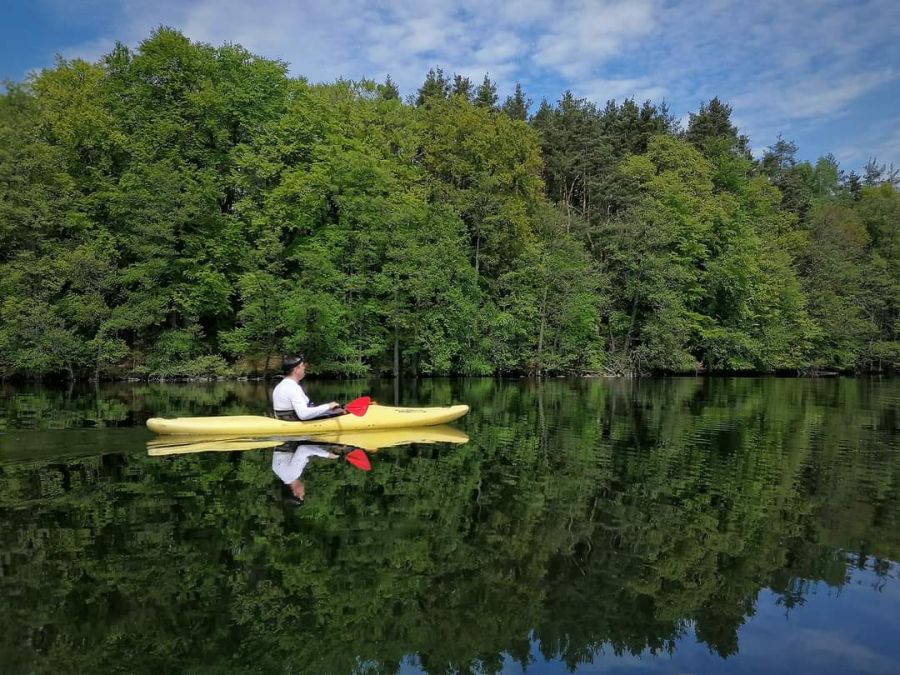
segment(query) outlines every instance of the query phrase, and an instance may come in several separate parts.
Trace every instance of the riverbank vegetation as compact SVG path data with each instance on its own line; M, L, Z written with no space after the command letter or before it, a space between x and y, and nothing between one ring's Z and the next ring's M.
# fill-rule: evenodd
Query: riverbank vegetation
M194 44L175 30L159 29L133 51L121 45L97 63L62 60L0 96L0 376L175 377L269 373L285 350L307 353L320 372L349 377L394 372L409 374L731 372L890 371L900 366L900 198L896 172L871 162L863 174L844 173L830 155L812 163L796 160L797 147L782 139L757 159L730 118L730 106L716 98L703 104L682 129L663 104L612 101L601 107L566 93L556 102L531 105L521 87L502 102L488 77L479 85L434 69L406 102L392 81L315 84L288 75L286 64L252 55L239 46Z

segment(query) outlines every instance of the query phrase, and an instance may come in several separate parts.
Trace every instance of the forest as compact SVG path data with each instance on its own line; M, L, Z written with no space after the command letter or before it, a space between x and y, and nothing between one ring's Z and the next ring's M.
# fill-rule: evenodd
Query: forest
M841 170L833 156L800 162L796 145L782 137L758 158L731 119L731 107L717 97L702 104L683 128L662 102L609 101L602 106L565 92L557 102L531 102L520 86L501 102L495 84L431 69L419 90L404 98L392 80L315 84L289 74L287 64L253 55L238 45L195 44L175 29L159 28L135 49L120 45L96 63L62 59L21 83L7 82L0 103L0 377L69 379L221 377L271 374L285 351L306 353L316 372L333 376L408 375L572 374L893 372L900 364L900 182L897 171L873 160L860 172Z

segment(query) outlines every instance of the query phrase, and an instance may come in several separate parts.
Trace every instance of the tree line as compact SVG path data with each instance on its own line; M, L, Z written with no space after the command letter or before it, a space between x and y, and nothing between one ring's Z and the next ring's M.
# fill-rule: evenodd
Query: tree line
M812 163L796 160L797 147L783 138L756 160L722 100L705 102L682 130L664 104L609 101L603 108L566 92L558 102L533 105L520 86L502 102L487 75L480 85L435 68L405 102L392 80L315 84L288 75L286 63L255 56L239 46L193 43L177 31L161 27L134 50L120 45L96 63L61 60L23 83L7 83L0 110L0 377L141 377L214 376L271 372L281 352L303 351L320 371L331 375L569 373L893 371L900 363L900 195L897 172L871 161L862 175L843 172L831 155Z

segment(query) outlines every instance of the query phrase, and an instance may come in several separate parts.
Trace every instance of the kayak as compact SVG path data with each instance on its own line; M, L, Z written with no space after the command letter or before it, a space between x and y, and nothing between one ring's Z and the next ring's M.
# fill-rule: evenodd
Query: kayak
M468 442L469 438L464 432L446 425L428 427L392 429L370 431L338 432L301 436L273 436L266 438L191 436L168 437L155 439L147 443L147 451L149 456L161 456L207 452L223 452L253 450L277 447L283 443L292 441L310 444L332 444L348 446L364 449L371 452L384 448L415 443L420 444L449 443L458 444Z
M334 432L421 427L444 424L462 417L469 411L469 405L423 408L409 408L393 407L371 404L362 416L347 414L335 417L305 421L287 421L261 416L228 416L181 418L151 418L146 423L149 430L162 435L206 435L229 436L252 435L302 435Z

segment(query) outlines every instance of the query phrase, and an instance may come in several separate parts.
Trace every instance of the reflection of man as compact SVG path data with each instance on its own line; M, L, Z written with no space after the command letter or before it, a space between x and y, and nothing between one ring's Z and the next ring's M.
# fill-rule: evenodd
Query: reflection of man
M337 459L338 455L332 453L320 446L314 445L302 445L297 441L285 443L273 452L272 468L274 472L281 480L296 500L302 502L305 497L305 487L300 477L310 459L315 456L330 459Z

